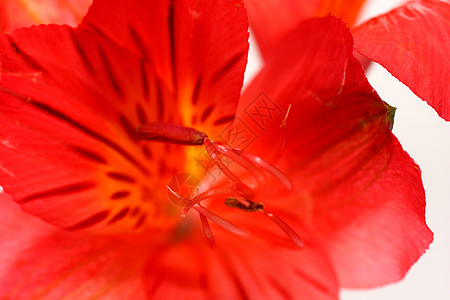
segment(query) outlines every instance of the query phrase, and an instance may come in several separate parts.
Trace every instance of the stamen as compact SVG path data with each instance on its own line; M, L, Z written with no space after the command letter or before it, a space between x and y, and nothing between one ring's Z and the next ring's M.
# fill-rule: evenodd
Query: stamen
M251 235L250 234L247 230L241 228L222 218L199 204L195 204L191 207L195 210L200 214L214 222L225 229L237 235L247 238ZM167 189L174 195L178 198L182 200L186 203L189 203L193 201L179 195L169 187L167 185Z
M148 140L160 142L177 144L184 145L202 145L204 140L207 136L206 134L195 129L176 124L166 123L150 123L140 126L136 129L138 136L142 140Z
M238 152L239 155L247 160L252 163L258 166L269 173L279 181L283 184L288 192L292 192L293 188L293 184L285 174L277 168L271 164L265 161L259 157L243 151L242 150L234 149L234 151Z
M243 167L254 176L260 186L266 186L266 180L263 173L258 169L263 169L277 179L285 188L288 193L292 192L293 186L291 182L287 176L273 165L265 161L259 157L236 148L230 149L220 145L216 145L210 138L205 138L204 142L205 148L213 161L228 178L230 180L236 184L238 189L242 192L242 196L250 200L254 198L255 194L248 185L243 182L219 159L218 154L222 154L229 158ZM287 117L289 110L286 116Z
M286 223L278 217L272 213L268 212L264 210L264 205L261 203L250 201L250 206L246 207L241 205L236 198L228 197L224 203L229 207L234 207L243 210L247 212L254 212L258 211L262 213L268 217L283 230L292 241L298 248L304 248L304 243L298 234Z
M286 127L287 119L289 115L291 107L292 104L289 104L287 111L284 118L281 123L280 126L280 128L284 128Z
M291 108L292 104L289 104L287 111L283 120L281 121L280 126L281 131L280 136L280 140L278 144L278 146L272 157L269 161L273 162L274 163L278 161L285 149L286 145L286 133L287 119L289 115Z
M244 238L248 238L250 237L250 233L246 230L241 228L222 218L211 211L202 206L198 204L197 204L193 206L193 209L197 210L198 212L225 229L239 236L246 237Z
M250 187L240 180L235 174L230 171L218 157L217 152L221 152L217 148L213 141L208 138L205 138L204 141L205 148L211 158L216 164L219 168L228 178L230 180L235 183L238 189L246 199L252 199L255 197L255 193L250 189Z
M278 217L272 213L268 212L264 210L260 209L259 211L264 214L268 217L280 227L287 235L298 248L302 249L305 245L303 241L297 233L286 223Z
M264 205L261 203L250 201L245 200L250 203L248 206L245 206L240 203L239 198L237 198L227 197L224 202L226 206L231 207L237 208L247 212L253 212L258 211L262 209L264 209Z
M207 240L211 248L215 249L215 240L210 227L207 219L204 215L200 214L200 218L204 233Z
M240 165L252 174L255 178L260 186L264 186L266 183L266 178L265 178L263 173L256 167L254 163L250 162L249 160L243 159L237 151L234 151L221 145L216 145L216 149L224 155Z
M212 189L202 193L192 199L192 203L188 205L183 209L181 216L184 218L192 206L208 198L219 195L239 195L239 193L235 190L237 189L229 188L220 188L218 189ZM243 205L248 207L250 204L250 202L244 199L241 199L240 202Z

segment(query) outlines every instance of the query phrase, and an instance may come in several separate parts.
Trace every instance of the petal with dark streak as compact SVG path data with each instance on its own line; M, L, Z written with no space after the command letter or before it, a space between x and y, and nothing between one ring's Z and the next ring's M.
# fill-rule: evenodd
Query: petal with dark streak
M159 144L144 145L138 141L134 130L144 118L150 122L162 121L173 122L179 117L175 114L160 114L160 105L174 106L173 98L150 66L135 55L93 32L56 25L42 26L16 30L12 36L2 36L0 56L2 63L2 79L0 83L1 126L0 131L2 165L1 184L24 209L57 226L75 230L98 227L105 231L115 231L120 232L133 230L138 218L143 214L148 215L146 227L165 227L166 219L162 213L164 205L170 205L165 197L164 187L170 179L168 171L181 172L183 165L183 155L176 155L168 161L167 156L181 150L174 146L165 147ZM141 208L141 215L135 217L127 216L113 224L108 222L120 211L129 205ZM161 160L165 161L166 170L160 170ZM153 88L146 95L144 85ZM158 101L162 96L166 101Z
M143 280L139 275L144 265L146 251L134 244L133 239L125 240L116 239L109 237L96 237L89 234L66 232L47 224L41 220L24 212L5 194L0 194L0 218L2 222L0 229L0 270L0 280L2 284L0 291L0 299L10 299L25 300L38 298L45 299L60 299L67 297L77 299L100 298L109 298L116 299L121 298L146 299L142 285Z
M225 208L221 205L215 205L215 209L221 209L221 215L248 228L252 233L252 237L248 239L243 239L219 228L215 224L211 224L217 243L215 250L209 247L201 233L169 248L159 254L150 258L146 274L146 284L148 297L152 299L174 299L178 298L193 299L201 298L210 299L272 299L277 300L298 299L300 295L305 298L313 300L336 300L338 296L337 280L328 259L318 247L308 241L308 246L300 251L292 245L279 228L268 222L263 214L255 213L236 212L236 208ZM246 214L245 218L240 214Z
M223 124L217 124L217 120L234 115L242 84L248 49L248 24L246 11L241 1L200 1L186 0L173 2L169 1L132 1L120 0L113 3L106 1L95 1L80 27L92 29L142 57L153 66L156 72L170 90L174 90L178 106L171 108L182 115L183 124L206 132L211 136L217 136L223 129Z

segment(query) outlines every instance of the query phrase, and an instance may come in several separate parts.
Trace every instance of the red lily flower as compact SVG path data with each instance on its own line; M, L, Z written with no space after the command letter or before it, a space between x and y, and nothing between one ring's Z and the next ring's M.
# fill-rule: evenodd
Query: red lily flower
M82 18L85 14L92 0L9 0L0 0L0 33L10 33L15 29L21 27L25 27L37 24L48 24L52 23L61 24L66 24L74 26L78 25Z
M450 65L447 55L450 50L450 28L447 21L450 16L450 3L446 0L414 0L383 15L376 17L353 28L355 42L354 49L363 56L384 66L394 76L406 85L419 97L433 107L443 119L450 121L450 92L447 81ZM347 1L336 1L322 0L312 1L292 0L268 1L246 0L249 10L249 16L251 25L261 51L264 57L269 56L280 39L297 25L301 21L312 16L321 16L330 13L342 18L349 26L353 26L361 8L365 1L361 0Z
M366 81L362 67L353 56L352 35L342 22L333 17L304 22L278 45L279 57L274 55L238 103L248 47L247 18L242 2L230 1L117 1L97 0L78 28L52 25L21 29L0 38L1 79L0 84L0 183L21 209L3 194L0 204L1 281L0 296L7 299L120 298L294 299L301 295L308 299L336 299L340 286L370 287L400 279L431 242L432 235L424 221L424 194L418 168L390 132L392 114ZM201 214L200 223L194 211L181 218L181 210L167 199L167 187L175 175L188 172L199 179L208 196L198 203L174 190L169 199L183 201ZM224 163L226 157L243 166L246 171ZM223 190L233 195L224 204ZM205 242L203 231L207 237L214 250ZM215 182L211 176L223 174Z

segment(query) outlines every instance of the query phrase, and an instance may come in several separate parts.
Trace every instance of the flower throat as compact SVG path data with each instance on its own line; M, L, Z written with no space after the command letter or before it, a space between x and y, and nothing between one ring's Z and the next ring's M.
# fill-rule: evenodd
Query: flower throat
M272 213L264 209L264 204L253 201L257 195L252 188L244 182L226 166L222 159L224 157L238 164L254 177L259 186L266 186L266 180L265 173L269 174L282 184L286 192L291 192L293 188L291 181L277 168L259 157L235 148L228 147L214 142L204 133L192 128L170 123L148 123L137 128L138 138L145 140L191 146L204 146L209 156L215 164L232 184L228 187L210 189L190 199L181 196L167 186L168 191L181 201L184 206L182 213L184 218L191 208L196 210L199 214L204 233L211 247L216 245L208 219L229 231L240 236L249 237L250 233L244 229L226 220L204 207L201 202L206 199L219 195L227 196L224 203L229 207L237 208L246 212L260 212L269 218L282 229L297 248L303 248L304 244L301 238L288 224Z

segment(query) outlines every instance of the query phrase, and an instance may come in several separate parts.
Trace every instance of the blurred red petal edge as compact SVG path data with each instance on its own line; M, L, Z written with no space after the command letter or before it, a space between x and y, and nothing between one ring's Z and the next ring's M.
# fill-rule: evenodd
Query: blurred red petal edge
M8 194L1 193L0 198L0 217L1 221L0 232L0 266L0 299L24 300L37 298L58 299L68 296L78 299L83 299L99 297L145 299L139 269L144 265L141 260L146 258L141 255L140 248L135 246L131 240L121 241L113 238L97 237L92 235L67 232L48 224L37 218L22 211L18 204L14 203Z
M383 66L394 76L406 85L418 96L432 106L443 119L450 121L450 89L448 83L448 75L450 71L450 61L447 56L450 51L450 27L448 23L450 16L450 4L442 1L423 0L425 1L413 1L388 13L372 19L353 29L354 41L354 47L358 52Z
M272 53L276 53L276 47L285 35L296 28L300 22L313 17L324 17L330 14L342 19L349 27L353 26L360 13L362 7L367 0L312 0L308 1L296 0L273 0L269 1L253 0L244 0L247 8L252 31L257 41L259 48L264 59L268 59Z
M0 33L12 33L17 28L40 24L66 24L71 26L75 26L79 23L91 4L93 0L48 0L44 1L40 0L29 0L25 1L11 0L0 0Z
M390 163L368 189L361 194L361 198L365 198L368 203L378 203L369 209L360 207L354 207L353 210L339 211L339 215L346 214L353 216L353 220L345 226L329 235L323 237L324 246L336 267L336 271L343 286L353 288L370 288L398 281L402 279L411 267L425 252L433 240L433 234L426 224L425 217L425 194L422 182L420 169L403 149L397 139L392 135L392 158Z

